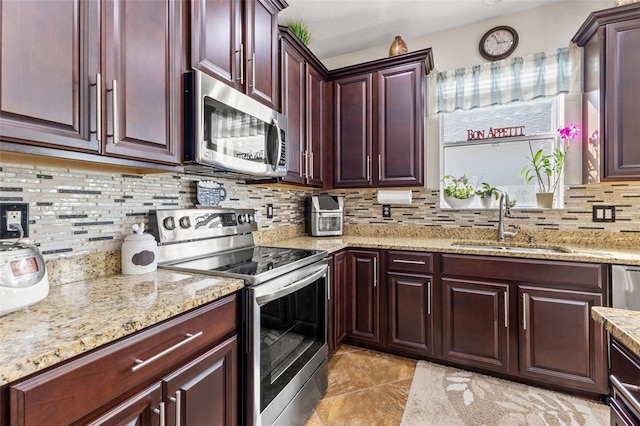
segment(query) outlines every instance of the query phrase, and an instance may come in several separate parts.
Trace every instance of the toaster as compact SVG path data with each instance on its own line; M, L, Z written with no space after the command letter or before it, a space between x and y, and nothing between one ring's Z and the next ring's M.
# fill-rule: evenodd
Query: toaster
M331 236L342 235L343 225L343 197L324 195L316 195L305 198L305 232L312 236Z

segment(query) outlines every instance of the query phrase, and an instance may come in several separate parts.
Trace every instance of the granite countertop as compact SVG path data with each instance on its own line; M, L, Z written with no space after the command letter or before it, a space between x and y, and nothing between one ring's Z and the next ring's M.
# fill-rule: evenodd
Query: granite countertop
M0 386L33 373L202 305L233 293L245 286L242 280L183 273L159 269L155 272L137 275L115 275L108 277L83 280L51 287L48 297L30 307L0 317L0 334L2 341L0 348Z
M601 307L592 307L592 318L604 325L605 330L622 343L636 355L640 358L640 311L636 311L624 309Z
M499 243L487 240L465 240L446 238L405 237L375 236L362 236L345 235L337 237L314 237L304 236L287 239L264 245L321 250L326 250L330 253L349 247L354 248L393 249L403 250L482 255L585 262L594 263L610 263L634 265L640 265L640 250L627 248L619 248L584 246L573 244L527 244L515 242ZM567 252L532 252L510 251L486 248L458 247L453 245L461 242L481 246L500 246L534 248L556 248Z

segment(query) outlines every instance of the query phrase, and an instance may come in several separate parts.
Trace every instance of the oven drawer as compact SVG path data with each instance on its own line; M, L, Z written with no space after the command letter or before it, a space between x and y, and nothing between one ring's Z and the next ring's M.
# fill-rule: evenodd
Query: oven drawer
M611 344L610 356L611 368L610 376L612 400L616 402L619 413L627 413L621 417L640 418L640 359L629 351L621 344L613 338Z
M197 356L216 343L236 332L237 310L236 295L232 295L169 320L75 359L65 364L10 386L11 424L21 425L52 424L71 424L99 410L106 409L161 378L165 374ZM136 360L146 360L138 364Z
M408 251L401 251L389 250L386 252L387 256L387 271L406 272L410 272L424 274L429 274L433 273L433 254L420 252Z

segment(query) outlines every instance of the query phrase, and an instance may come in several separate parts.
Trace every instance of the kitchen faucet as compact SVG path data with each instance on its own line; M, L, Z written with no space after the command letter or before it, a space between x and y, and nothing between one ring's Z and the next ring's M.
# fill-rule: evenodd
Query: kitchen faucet
M515 226L516 229L515 232L505 232L504 227L504 217L511 217L511 209L509 197L508 193L504 191L498 190L496 191L500 194L499 199L499 220L497 234L497 238L498 242L504 242L506 237L514 237L518 232L520 226Z

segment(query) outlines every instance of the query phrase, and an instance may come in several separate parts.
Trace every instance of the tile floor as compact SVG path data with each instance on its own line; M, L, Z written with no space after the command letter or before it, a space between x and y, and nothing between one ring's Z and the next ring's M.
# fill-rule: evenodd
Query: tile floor
M401 421L416 366L416 361L409 359L346 345L341 345L329 362L328 388L324 399L319 402L306 426L330 426L337 425L362 426L381 425L398 426Z

